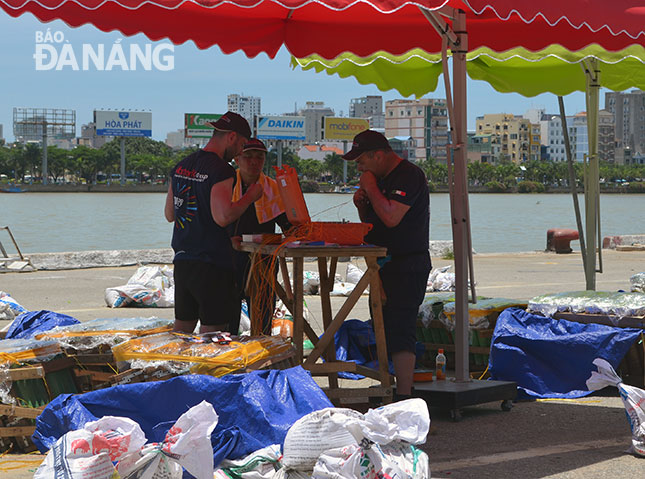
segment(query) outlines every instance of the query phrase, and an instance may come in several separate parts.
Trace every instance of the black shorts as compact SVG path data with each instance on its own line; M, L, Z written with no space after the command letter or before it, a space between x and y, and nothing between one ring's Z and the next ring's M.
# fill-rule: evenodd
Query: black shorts
M239 313L238 297L235 290L235 282L232 270L225 270L207 262L187 260L183 260L174 262L175 300L175 316L176 320L193 322L199 320L202 325L222 325L222 330L227 330L236 335L238 331L230 331L230 325L239 324L239 316L236 321L235 315Z
M388 354L403 351L416 352L416 326L418 314L418 309L424 298L429 274L431 267L429 256L416 256L402 260L395 259L385 264L379 271L380 277L386 296L386 300L382 308Z

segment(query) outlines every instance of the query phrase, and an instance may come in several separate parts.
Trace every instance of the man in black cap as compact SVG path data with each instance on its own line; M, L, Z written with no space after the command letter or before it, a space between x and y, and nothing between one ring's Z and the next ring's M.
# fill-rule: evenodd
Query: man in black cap
M284 232L291 227L285 213L285 209L276 180L263 174L263 169L266 158L267 149L262 141L252 137L244 146L241 154L234 159L238 166L233 189L233 202L242 197L251 185L258 184L262 186L263 192L262 197L255 202L253 206L249 206L237 220L227 226L227 230L234 242L238 242L243 234L273 234L277 223ZM263 283L258 286L262 289L254 292L254 299L247 292L248 279L251 268L251 254L235 250L233 255L239 307L242 299L246 300L250 316L256 306L260 309L262 325L252 325L252 334L261 333L267 335L271 335L271 322L275 306L275 295L271 284ZM263 256L263 265L257 267L263 267L270 259Z
M353 200L362 221L373 224L373 229L366 235L365 242L387 247L387 256L379 260L380 268L379 273L385 295L383 314L388 350L394 365L398 399L409 397L412 391L415 358L417 311L423 300L431 264L429 253L429 190L424 172L417 166L395 154L384 135L372 130L367 130L356 135L351 150L342 158L357 161L357 168L361 173L360 188L354 195Z
M167 220L174 223L172 246L174 250L175 308L175 331L193 333L199 319L201 333L216 331L229 331L230 324L236 324L235 315L240 313L235 301L235 284L233 270L233 252L231 243L225 227L235 221L251 204L262 196L262 187L257 184L251 185L238 201L231 201L235 170L229 163L241 152L243 146L251 136L249 124L242 116L229 111L216 121L209 124L214 128L212 137L204 148L184 158L173 168L164 211ZM239 331L230 331L234 335Z

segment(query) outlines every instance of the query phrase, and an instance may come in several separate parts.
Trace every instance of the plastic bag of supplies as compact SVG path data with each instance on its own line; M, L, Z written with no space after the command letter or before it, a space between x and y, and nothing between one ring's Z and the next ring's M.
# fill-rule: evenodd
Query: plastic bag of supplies
M417 398L391 404L369 411L364 415L352 410L340 408L329 408L313 412L297 421L288 432L284 442L282 463L285 467L302 471L312 471L312 479L356 479L368 477L390 477L394 479L425 479L429 477L428 456L414 446L425 442L430 423L426 402Z
M624 384L611 365L605 359L597 358L592 363L598 367L598 371L593 371L586 383L589 391L599 390L608 386L614 386L618 388L626 410L626 415L632 431L632 440L629 452L639 456L645 456L645 391L635 387Z
M83 429L69 432L62 436L48 453L44 461L35 474L34 479L135 479L182 479L183 468L197 479L213 479L213 457L210 436L218 421L218 417L210 403L203 401L180 416L167 433L163 442L147 444L145 435L138 424L133 420L122 417L106 416L98 420L86 424Z

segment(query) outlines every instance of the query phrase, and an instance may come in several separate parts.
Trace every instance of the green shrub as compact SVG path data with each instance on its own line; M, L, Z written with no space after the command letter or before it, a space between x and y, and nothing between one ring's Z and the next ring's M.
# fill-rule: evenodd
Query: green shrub
M301 189L303 193L316 193L320 191L319 185L316 181L308 180L304 180L300 182Z
M437 189L432 181L428 181L428 188L430 193L434 192Z
M523 193L540 193L545 191L544 184L532 181L525 180L518 183L518 192Z
M645 182L630 182L630 183L627 188L627 190L631 193L645 193Z
M485 188L490 192L499 193L508 191L506 185L498 181L490 181L485 184Z
M455 259L454 254L455 253L451 250L447 251L446 251L444 255L443 254L442 259L447 260L453 260Z

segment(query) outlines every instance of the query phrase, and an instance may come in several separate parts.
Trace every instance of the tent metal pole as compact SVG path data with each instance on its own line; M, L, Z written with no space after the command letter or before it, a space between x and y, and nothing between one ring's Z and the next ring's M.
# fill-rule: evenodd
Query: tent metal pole
M571 190L573 201L578 233L579 233L579 240L583 265L583 269L585 273L585 279L588 275L586 265L586 251L584 235L585 233L583 228L579 205L577 188L575 172L573 162L565 110L564 101L562 96L558 96L559 109L567 159L569 178L569 185Z
M470 272L472 285L474 286L472 253L470 235L467 181L467 99L466 56L468 48L465 11L451 9L442 9L440 13L421 10L429 21L449 46L452 52L453 81L452 102L447 102L450 111L452 154L448 156L448 161L453 161L450 183L454 262L455 266L455 363L455 378L457 382L466 382L471 380L469 372L469 333L468 280ZM453 20L452 29L439 15L447 16ZM445 74L447 68L447 62L444 53L442 60ZM448 81L446 87L447 100L450 97L450 89ZM474 301L476 298L474 287L472 292Z
M599 202L599 170L598 147L598 121L599 99L599 85L597 75L597 59L591 59L589 64L585 63L586 92L587 126L589 153L586 169L585 188L586 270L590 274L586 274L586 290L596 290L596 248L601 245L596 244L596 235L598 230L599 214L598 210Z
M466 55L468 51L465 13L457 10L453 23L453 30L458 39L457 45L452 48L453 68L453 99L454 103L455 127L453 142L455 146L454 181L455 207L452 213L452 219L456 282L455 311L456 316L455 343L456 355L455 375L458 382L469 381L469 330L468 297L468 246L470 242L468 236L468 222L467 159L467 106Z

